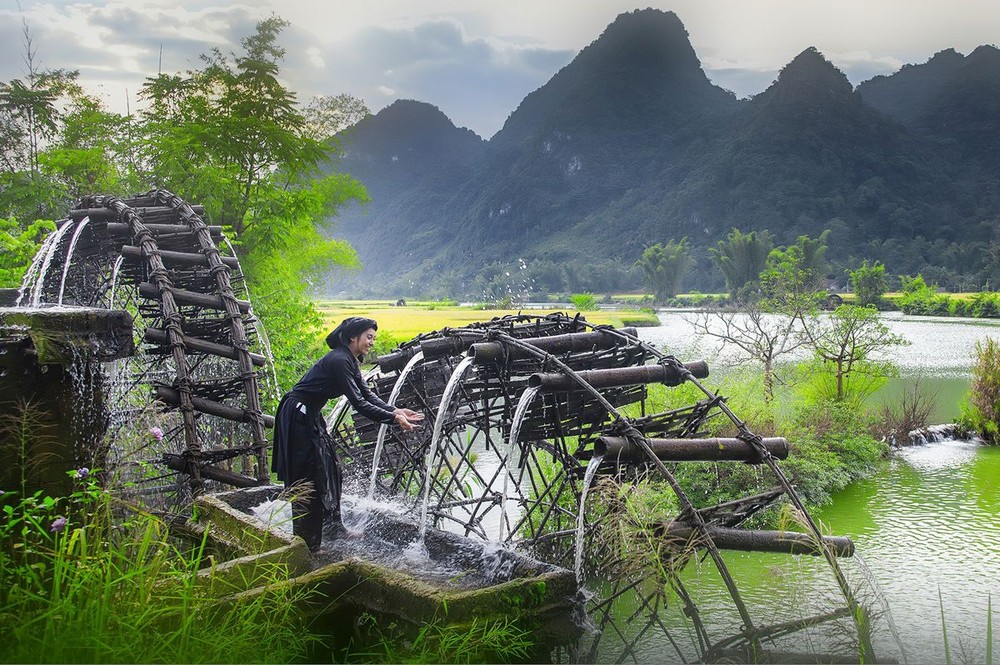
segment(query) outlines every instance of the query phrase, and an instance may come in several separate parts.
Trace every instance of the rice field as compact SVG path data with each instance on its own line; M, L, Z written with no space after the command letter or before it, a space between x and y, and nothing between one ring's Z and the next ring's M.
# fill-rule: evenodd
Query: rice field
M419 334L449 327L461 327L477 321L487 321L495 317L520 313L544 315L550 312L564 311L570 314L576 314L558 306L542 309L479 309L475 307L436 302L408 302L406 306L395 307L392 301L352 301L318 301L317 306L323 315L327 329L332 328L345 318L351 316L364 316L376 320L379 325L379 337L388 337L400 342L408 340ZM650 310L623 309L617 310L597 310L584 312L583 316L591 323L598 324L649 326L660 325L655 313Z

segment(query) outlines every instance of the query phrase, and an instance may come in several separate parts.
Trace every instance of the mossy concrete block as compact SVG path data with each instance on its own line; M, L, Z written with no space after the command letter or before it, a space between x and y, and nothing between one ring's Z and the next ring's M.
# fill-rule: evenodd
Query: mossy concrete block
M249 555L225 561L199 570L197 576L197 583L206 588L215 595L228 595L265 585L272 582L277 578L294 578L309 572L312 567L311 559L307 547L302 539L296 538L291 544L258 554Z
M95 308L59 306L39 308L0 308L0 327L10 329L24 329L31 340L38 362L42 364L70 364L81 359L107 361L128 357L135 353L132 316L126 311Z
M579 607L576 580L572 572L493 545L431 528L424 533L428 568L404 571L397 557L419 534L419 527L407 516L369 511L363 540L340 539L329 542L319 555L311 555L301 539L281 530L269 530L264 521L251 514L251 508L276 498L283 488L267 486L199 497L196 501L198 524L207 525L210 533L236 544L245 555L201 571L200 576L217 592L235 591L224 602L239 604L268 593L280 598L297 598L304 612L315 615L344 610L377 613L420 626L432 619L450 624L466 624L478 618L498 618L522 621L536 627L557 625L565 633ZM287 579L275 582L275 566L287 566ZM344 506L345 520L355 516L349 504Z
M197 521L203 524L210 524L212 529L220 533L222 537L238 546L245 555L257 554L292 545L295 538L292 534L276 530L269 530L265 522L251 514L234 507L220 497L226 495L201 495L195 501Z
M133 353L132 320L128 312L76 307L48 308L0 308L0 413L23 417L24 429L10 428L0 434L0 456L7 462L0 470L0 486L30 493L40 489L54 495L65 495L74 489L67 472L80 468L106 468L106 451L103 440L108 414L101 361L124 357Z

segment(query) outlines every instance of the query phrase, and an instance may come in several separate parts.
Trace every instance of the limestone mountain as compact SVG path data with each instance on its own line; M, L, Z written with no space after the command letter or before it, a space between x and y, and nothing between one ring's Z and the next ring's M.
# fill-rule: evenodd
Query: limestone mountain
M705 250L733 229L769 229L781 244L832 229L829 257L840 274L863 258L883 260L892 274L924 274L938 283L981 278L989 235L984 224L1000 215L996 184L1000 73L996 49L985 46L966 57L951 51L853 89L844 74L811 47L792 59L768 89L750 100L739 100L707 79L680 20L672 13L649 9L623 14L544 85L527 96L489 142L453 125L438 109L418 102L397 102L340 136L345 156L334 166L364 181L373 199L365 211L346 211L337 232L356 246L366 269L354 282L339 276L328 291L364 295L477 295L484 283L500 279L523 258L537 291L606 291L641 287L641 276L632 267L646 245L688 237L700 265L687 285L704 290L719 288L722 279L708 263Z

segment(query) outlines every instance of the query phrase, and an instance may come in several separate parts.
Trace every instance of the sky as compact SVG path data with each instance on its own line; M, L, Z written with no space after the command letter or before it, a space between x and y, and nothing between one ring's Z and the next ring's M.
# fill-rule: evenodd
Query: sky
M1000 2L996 0L641 0L238 0L226 3L208 0L0 0L0 82L25 77L25 23L40 67L79 70L81 82L110 109L122 113L138 108L136 94L145 78L158 72L179 73L201 66L200 55L211 51L238 52L240 39L253 33L256 22L275 13L291 23L280 39L287 52L282 77L304 102L314 95L350 94L363 99L374 113L400 98L433 103L459 127L468 127L486 139L495 134L527 94L540 87L600 35L619 13L650 6L678 14L710 80L744 98L764 91L781 68L805 48L816 47L856 85L877 74L891 74L905 64L925 63L934 53L950 47L966 55L979 45L1000 43Z

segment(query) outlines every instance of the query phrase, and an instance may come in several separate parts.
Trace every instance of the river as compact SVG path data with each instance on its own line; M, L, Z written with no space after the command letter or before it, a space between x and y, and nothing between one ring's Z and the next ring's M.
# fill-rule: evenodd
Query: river
M890 623L883 618L875 640L876 652L916 665L945 662L945 632L953 663L983 663L986 657L988 605L1000 596L1000 450L962 441L943 441L900 451L874 476L834 495L832 503L814 514L834 534L852 537L858 555L844 567L854 580L868 577L866 594L883 598L890 611L898 640L888 630ZM891 359L901 370L877 398L890 400L917 379L937 400L932 417L937 421L953 420L969 383L976 341L989 336L1000 337L1000 322L953 318L887 316L883 319L890 329L908 339L911 345L893 349ZM723 381L734 356L699 343L689 321L692 314L670 311L660 313L661 327L640 329L640 338L666 348L684 361L706 356L715 365L717 381ZM788 603L788 597L774 598L773 578L785 574L767 557L727 553L727 562L736 569L743 594L757 604ZM790 568L807 594L812 579L820 579L813 565L799 563ZM650 644L650 663L666 654ZM993 649L1000 647L1000 641L994 637Z

